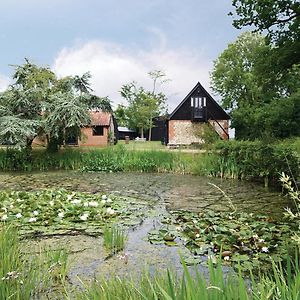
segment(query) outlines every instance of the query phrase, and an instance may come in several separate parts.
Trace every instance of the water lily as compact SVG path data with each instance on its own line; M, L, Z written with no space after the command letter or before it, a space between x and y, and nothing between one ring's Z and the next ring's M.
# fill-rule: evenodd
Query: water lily
M4 214L1 219L4 221L8 219L8 218L7 214Z
M6 207L2 207L2 210L5 212L7 212L7 208Z
M64 212L60 212L59 214L58 212L58 217L61 218L65 217L64 216Z
M103 204L107 203L106 202L106 200L102 199L101 202Z
M73 198L73 194L69 195L67 195L67 200L69 201Z
M259 239L258 242L260 243L262 243L266 240L262 239Z
M90 201L89 203L88 201L88 206L93 207L98 207L99 203L98 205L98 202L94 201Z
M73 204L80 204L81 202L81 200L79 199L75 199L70 202Z
M102 200L107 200L108 196L107 198L107 195L102 195Z
M54 201L52 200L49 202L50 206L54 206Z
M88 214L84 214L79 217L81 219L79 220L86 221L88 217Z
M224 259L225 261L229 261L230 259L230 257L229 256L225 256Z
M39 215L39 212L35 210L34 212L33 210L33 215L35 216Z
M89 203L88 202L84 202L83 206L84 204L84 207L88 207L89 205Z
M198 238L200 237L200 234L197 234L195 235L197 239Z
M262 246L261 251L265 253L269 252L269 251L268 247L263 247Z
M107 203L112 203L112 199L108 198L107 201Z
M112 215L116 212L114 210L109 207L108 209L107 207L107 213Z
M13 209L14 207L13 203L12 205L11 203L10 208Z
M38 220L34 217L30 217L32 218L29 218L28 222L33 223L31 222L35 222Z
M17 213L16 215L16 219L17 217L18 219L22 217L22 214L21 213Z

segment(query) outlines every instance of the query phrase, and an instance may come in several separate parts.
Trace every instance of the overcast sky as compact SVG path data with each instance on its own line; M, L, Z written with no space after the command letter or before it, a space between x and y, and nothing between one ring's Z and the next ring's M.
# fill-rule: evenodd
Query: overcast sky
M172 81L159 87L168 97L170 112L193 87L199 80L206 89L210 90L209 74L212 69L213 62L229 43L234 41L240 32L231 26L232 18L227 15L232 9L231 0L84 0L0 0L0 89L6 86L13 71L11 65L24 63L24 56L39 65L48 65L60 76L82 74L88 71L92 74L92 87L97 95L110 97L114 104L122 102L119 92L121 86L134 80L149 90L152 82L147 73L155 69L163 70Z

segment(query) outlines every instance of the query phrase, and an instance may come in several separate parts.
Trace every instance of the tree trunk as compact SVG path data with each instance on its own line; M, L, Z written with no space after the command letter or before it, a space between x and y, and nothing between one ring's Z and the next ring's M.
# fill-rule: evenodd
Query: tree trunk
M141 127L141 137L143 140L144 136L144 129L145 128Z
M152 137L152 125L150 125L149 132L149 136L148 140L151 141Z

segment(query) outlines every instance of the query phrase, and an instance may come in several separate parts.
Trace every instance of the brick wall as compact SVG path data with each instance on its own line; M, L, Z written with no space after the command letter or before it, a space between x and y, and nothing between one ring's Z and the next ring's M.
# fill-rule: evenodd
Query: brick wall
M108 127L104 127L103 130L103 136L95 136L93 135L93 131L91 127L86 127L81 129L82 137L81 141L78 142L79 146L107 146L108 144Z

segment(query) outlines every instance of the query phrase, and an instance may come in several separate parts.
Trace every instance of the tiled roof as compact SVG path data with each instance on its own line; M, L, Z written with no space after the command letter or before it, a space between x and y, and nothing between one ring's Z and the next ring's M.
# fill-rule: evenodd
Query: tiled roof
M110 122L111 114L106 112L96 111L92 111L90 112L91 120L91 125L94 126L109 126L110 124Z

